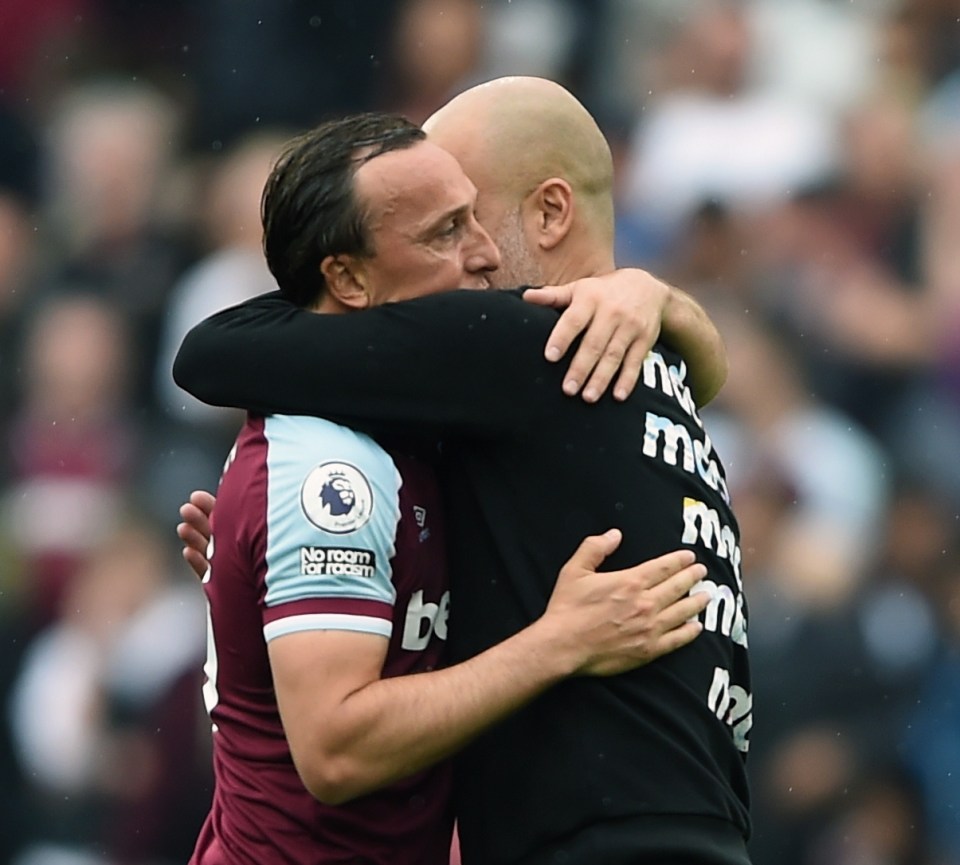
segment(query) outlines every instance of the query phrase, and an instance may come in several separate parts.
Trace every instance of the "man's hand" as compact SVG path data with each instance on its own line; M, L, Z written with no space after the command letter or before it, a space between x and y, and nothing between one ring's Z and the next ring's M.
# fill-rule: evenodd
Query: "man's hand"
M565 285L526 290L523 300L565 310L548 338L545 357L553 362L563 357L577 336L584 334L564 381L564 392L571 396L581 391L586 402L599 400L619 371L614 391L614 399L625 400L636 386L647 353L659 338L683 356L689 367L691 389L698 407L707 404L722 387L728 372L725 346L719 332L702 307L688 294L639 269L623 269L598 277L585 278Z
M605 676L616 674L650 662L691 642L702 631L702 624L695 619L707 605L709 598L706 592L689 592L707 573L705 566L695 562L692 550L679 550L621 571L601 573L595 569L618 547L622 537L617 529L603 535L588 537L562 569L547 608L537 625L555 628L560 651L571 651L571 673Z
M544 356L552 362L562 358L576 337L584 334L564 381L564 392L572 396L581 391L584 400L592 403L599 399L619 371L613 396L620 401L626 399L637 383L645 356L659 337L663 313L671 294L671 287L645 271L637 269L622 269L603 276L586 278L565 285L526 290L524 300L532 303L565 309L548 340Z
M209 566L206 556L211 534L210 518L215 504L215 497L209 492L199 490L191 493L188 501L180 507L179 512L183 521L176 526L177 535L183 543L182 556L199 578L203 578Z

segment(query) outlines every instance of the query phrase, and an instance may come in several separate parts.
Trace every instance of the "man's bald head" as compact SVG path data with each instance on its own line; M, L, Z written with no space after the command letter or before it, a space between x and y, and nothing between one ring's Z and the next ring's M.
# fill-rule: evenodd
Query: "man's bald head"
M519 211L525 200L549 179L559 179L570 186L573 204L569 234L564 237L564 249L586 244L601 248L612 259L613 232L612 159L608 143L591 115L571 93L555 82L533 77L506 77L476 86L458 95L428 119L423 126L430 140L453 153L479 190L478 213L481 221L508 218ZM538 257L543 251L532 236L527 224L526 239L530 254ZM499 225L486 225L499 243L504 243ZM552 281L554 274L542 274Z

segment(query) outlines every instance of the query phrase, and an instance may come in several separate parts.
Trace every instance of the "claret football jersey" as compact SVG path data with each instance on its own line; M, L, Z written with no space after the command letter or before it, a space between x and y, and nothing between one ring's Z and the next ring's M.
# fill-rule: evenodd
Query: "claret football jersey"
M215 781L214 801L191 861L197 865L237 863L381 863L385 865L446 865L450 841L449 767L443 764L340 806L327 806L314 799L299 780L285 739L272 682L266 645L293 632L318 629L355 630L388 641L383 677L431 670L440 664L445 643L449 598L444 556L443 517L433 468L419 458L387 451L369 437L316 417L251 416L237 439L221 481L213 521L211 567L203 581L209 607L208 650L204 695L212 726Z

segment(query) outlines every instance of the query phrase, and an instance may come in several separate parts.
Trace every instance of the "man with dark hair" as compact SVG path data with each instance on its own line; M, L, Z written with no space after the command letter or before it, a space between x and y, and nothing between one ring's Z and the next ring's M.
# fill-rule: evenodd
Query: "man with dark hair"
M264 250L269 265L285 297L297 306L314 307L324 284L317 275L328 252L369 257L373 252L353 183L354 172L363 164L389 151L407 148L427 137L421 128L397 115L366 114L330 121L294 139L269 177L263 196Z
M430 448L364 434L319 417L251 414L239 436L221 480L204 586L209 604L209 633L204 694L214 731L215 794L192 861L197 865L245 862L366 862L396 865L442 865L448 856L452 818L449 767L439 761L562 679L577 675L610 676L689 643L702 629L694 619L707 600L688 591L706 572L685 549L611 575L593 572L620 541L616 532L590 537L562 568L549 601L529 625L458 665L441 670L449 606L445 560L444 515ZM475 215L476 191L450 154L424 139L422 131L395 117L372 115L333 121L294 141L271 174L263 204L268 260L291 309L319 319L455 286L485 289L500 257ZM494 583L504 576L498 564L483 574Z

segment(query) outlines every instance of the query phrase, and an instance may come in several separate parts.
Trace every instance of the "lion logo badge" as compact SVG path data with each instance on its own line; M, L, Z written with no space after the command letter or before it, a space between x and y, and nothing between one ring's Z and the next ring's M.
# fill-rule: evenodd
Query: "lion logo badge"
M353 465L342 462L326 462L312 469L304 481L301 490L301 503L303 511L311 523L324 531L335 534L346 534L356 531L369 521L373 508L373 494L370 484L362 472Z

